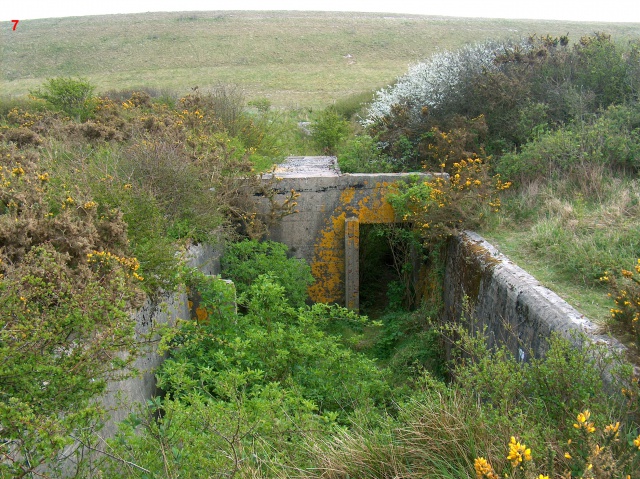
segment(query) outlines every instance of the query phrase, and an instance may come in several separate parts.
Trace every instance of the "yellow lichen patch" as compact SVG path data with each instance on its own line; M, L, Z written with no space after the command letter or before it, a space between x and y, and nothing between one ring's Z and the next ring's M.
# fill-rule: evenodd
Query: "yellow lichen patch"
M341 205L349 205L353 200L355 196L356 192L355 188L351 187L347 187L342 193L339 201Z
M201 307L197 307L195 311L198 322L202 322L207 320L208 318L208 314L205 308Z
M315 279L315 283L309 287L309 296L314 302L333 303L342 301L344 294L343 278L344 274L344 238L346 213L343 211L328 220L327 225L320 234L320 238L316 243L314 249L314 258L311 265L312 274Z
M311 264L311 269L315 282L309 289L310 298L315 302L332 303L343 303L345 294L344 287L345 261L345 218L350 217L356 217L360 223L391 223L396 221L395 211L386 200L386 196L394 184L380 181L372 190L358 190L352 187L346 188L341 194L338 207L327 222L314 246L314 258ZM353 239L358 242L358 237Z
M356 215L361 223L391 223L395 222L395 212L389 203L381 196L380 198L365 198L358 203L358 207L356 211Z

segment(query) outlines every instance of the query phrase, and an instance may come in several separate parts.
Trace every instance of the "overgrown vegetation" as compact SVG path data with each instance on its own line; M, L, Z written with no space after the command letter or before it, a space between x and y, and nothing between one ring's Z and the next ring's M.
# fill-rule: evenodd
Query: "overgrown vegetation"
M84 80L62 78L49 80L23 108L13 107L0 120L0 391L0 476L17 477L38 473L55 474L62 465L61 453L78 438L100 428L103 410L94 400L105 391L106 381L134 373L128 369L138 350L130 313L147 296L177 287L181 267L177 252L191 243L232 236L237 229L247 233L260 232L263 224L245 195L258 184L257 172L280 157L280 146L267 137L271 120L267 115L251 116L245 112L243 100L232 87L220 86L210 94L195 89L170 107L163 101L153 101L147 93L135 92L122 102L92 95L93 87ZM273 214L286 214L287 205Z
M517 42L488 42L438 54L411 69L393 85L379 92L364 116L365 136L350 141L358 150L345 149L344 163L348 171L386 170L390 164L396 171L423 168L455 175L460 164L481 161L488 176L500 174L502 183L515 186L501 196L499 214L487 215L493 207L476 208L475 220L468 223L507 251L515 261L536 273L559 293L568 292L573 303L598 322L606 323L611 307L598 280L606 270L626 268L640 256L638 229L638 130L638 39L619 43L603 32L572 40L567 37L536 36ZM460 202L460 209L466 213L469 209Z
M292 116L272 109L269 98L252 99L247 110L241 89L219 84L178 98L152 91L113 92L98 98L87 79L53 78L32 92L34 100L0 107L0 477L61 476L67 446L78 443L76 477L419 477L551 477L640 478L640 388L628 369L607 351L583 338L550 338L547 356L525 363L460 326L440 325L439 242L462 228L485 226L487 232L516 227L527 241L520 244L523 255L552 258L556 273L606 294L599 280L609 283L615 305L610 314L638 335L639 169L638 43L618 44L600 32L571 44L568 37L533 37L523 41L490 42L436 55L378 94L365 113L357 106L370 98L357 95L311 115L311 139L304 139ZM225 274L237 282L239 313L226 283L182 268L175 251L220 233L228 238L261 237L265 221L292 212L295 194L272 217L261 219L246 200L247 181L293 147L310 147L318 152L337 153L345 171L400 171L423 168L449 174L413 182L388 198L413 229L390 226L371 230L375 250L384 244L394 279L386 285L386 304L374 322L338 306L304 304L311 277L307 264L287 258L284 245L246 240L230 244L223 261ZM202 316L163 331L162 346L169 357L156 376L165 394L140 407L124 422L102 456L85 455L95 444L103 410L93 402L113 376L124 375L137 350L128 312L148 296L183 281L198 295ZM429 300L417 305L415 263L430 265L421 295ZM358 113L365 115L364 126L352 124ZM603 371L613 374L604 384Z

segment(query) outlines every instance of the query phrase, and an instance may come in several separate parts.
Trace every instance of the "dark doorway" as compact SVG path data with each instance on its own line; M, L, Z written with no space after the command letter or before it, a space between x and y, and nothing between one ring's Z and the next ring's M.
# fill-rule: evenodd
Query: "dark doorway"
M386 310L391 309L398 310L402 309L409 310L414 309L416 301L414 285L415 281L415 275L419 269L422 258L422 247L419 241L408 225L397 223L391 224L360 224L359 241L360 307L361 313L374 317L381 315Z

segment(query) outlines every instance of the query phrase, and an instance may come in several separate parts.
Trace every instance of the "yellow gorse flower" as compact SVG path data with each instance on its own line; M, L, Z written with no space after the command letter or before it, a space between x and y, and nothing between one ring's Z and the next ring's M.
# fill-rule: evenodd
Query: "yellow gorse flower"
M618 430L619 432L620 423L618 420L615 425L613 424L607 425L604 430L606 434L614 434L616 438L619 435Z
M590 410L585 410L577 415L577 423L573 424L574 428L579 429L585 429L588 433L592 433L596 430L592 422L588 422L590 415Z
M513 467L517 467L519 465L524 461L529 461L532 459L531 454L531 449L527 448L525 444L521 444L518 440L517 442L513 435L510 440L509 447L509 453L507 459L511 461Z
M635 439L633 441L634 446L638 447L639 450L640 448L640 435L637 435L639 436Z
M492 467L485 458L481 457L475 458L474 465L475 471L478 479L498 479L498 477L495 473Z

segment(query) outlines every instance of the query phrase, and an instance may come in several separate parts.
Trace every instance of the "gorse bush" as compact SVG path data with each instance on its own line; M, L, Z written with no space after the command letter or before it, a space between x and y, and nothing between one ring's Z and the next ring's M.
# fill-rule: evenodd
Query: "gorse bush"
M238 120L238 136L233 138L219 116L204 108L211 103L196 92L180 101L177 111L164 103L154 103L147 93L134 93L123 102L93 97L93 87L85 82L68 79L51 79L34 94L47 102L32 103L28 109L12 108L0 118L0 387L0 477L17 477L43 473L57 476L75 440L89 448L106 415L96 398L105 391L107 380L126 377L139 349L129 312L141 304L144 295L175 287L180 278L177 251L190 242L211 239L216 228L228 228L249 218L257 224L250 202L244 200L249 183L241 178L253 171L252 155L263 145L258 126ZM77 477L93 474L80 463ZM73 454L82 462L83 446Z
M98 427L102 414L101 407L92 400L105 389L107 379L128 375L126 367L135 359L137 346L128 310L139 305L142 298L140 287L144 279L140 274L138 260L129 254L126 226L119 211L95 201L84 186L61 183L50 163L28 152L24 154L12 146L0 145L0 383L0 429L3 439L0 449L0 477L17 477L30 474L45 463L55 470L59 456L72 442L72 434L81 428L92 430Z
M3 139L25 149L49 148L57 157L50 170L65 185L84 184L91 191L97 204L119 211L127 224L128 236L135 255L140 261L141 275L148 279L143 286L150 292L162 288L170 289L175 285L177 266L174 241L207 241L216 231L232 226L257 236L264 232L264 224L254 211L256 206L246 196L248 189L259 186L260 178L252 173L255 167L254 158L264 166L279 149L279 144L264 140L264 129L270 125L256 123L243 112L233 90L220 87L214 95L195 91L179 100L177 109L153 102L146 92L135 92L126 101L116 102L107 98L95 98L91 120L77 122L49 112L11 110L0 133Z
M397 215L404 221L410 222L426 243L433 244L462 229L474 227L485 213L484 209L489 208L494 211L498 211L501 205L498 193L510 187L511 183L502 181L499 176L489 177L488 166L479 159L460 160L452 165L452 176L439 176L425 181L419 178L400 187L398 191L388 194L388 200Z
M479 147L492 154L499 154L521 146L540 132L575 120L584 121L601 109L635 100L638 93L637 44L618 45L606 34L598 33L581 39L571 47L568 38L532 37L518 42L491 42L465 47L457 51L436 54L426 62L415 65L393 85L378 92L363 122L372 136L388 145L389 152L401 137L408 138L416 150L416 157L425 162L429 148L434 144L430 133L435 126L442 131L453 131L461 117L468 120L482 116L486 124L486 132L474 152L480 155ZM432 167L439 163L426 161Z
M617 322L621 323L627 330L633 333L636 344L640 344L640 260L639 258L633 270L622 269L618 272L606 272L599 280L610 285L611 292L610 296L614 299L615 307L610 310L612 319Z

